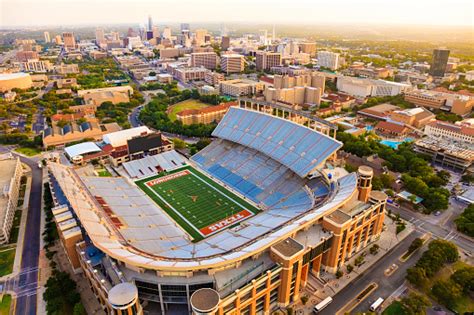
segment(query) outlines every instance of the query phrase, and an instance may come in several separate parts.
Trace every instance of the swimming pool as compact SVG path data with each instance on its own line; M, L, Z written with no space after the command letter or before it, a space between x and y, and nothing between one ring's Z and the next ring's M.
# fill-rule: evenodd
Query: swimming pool
M384 145L388 146L394 149L397 149L400 144L404 142L408 142L413 141L413 138L408 138L408 137L403 140L403 141L385 140L381 140L380 143Z

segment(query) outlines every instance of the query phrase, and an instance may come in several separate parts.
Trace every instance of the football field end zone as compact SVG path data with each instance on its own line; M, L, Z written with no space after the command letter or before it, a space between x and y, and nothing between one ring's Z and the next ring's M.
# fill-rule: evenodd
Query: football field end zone
M188 165L183 167L173 170L164 175L159 175L151 176L135 181L135 184L149 197L187 234L193 238L193 242L197 242L203 239L237 224L261 212L261 210L219 183L202 173L191 165ZM151 186L146 184L162 177L166 177L170 176L167 180L158 180L156 184L159 184L185 175L192 175L199 180L206 184L210 188L236 205L243 209L239 212L234 214L217 220L204 227L199 228L190 222L186 218L155 191ZM179 176L171 176L172 174L184 172Z

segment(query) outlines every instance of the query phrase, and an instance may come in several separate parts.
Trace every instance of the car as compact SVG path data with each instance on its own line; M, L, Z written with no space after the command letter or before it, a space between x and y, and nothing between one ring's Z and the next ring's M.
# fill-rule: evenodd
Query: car
M433 214L436 216L442 215L441 214L441 212L439 211L437 211Z

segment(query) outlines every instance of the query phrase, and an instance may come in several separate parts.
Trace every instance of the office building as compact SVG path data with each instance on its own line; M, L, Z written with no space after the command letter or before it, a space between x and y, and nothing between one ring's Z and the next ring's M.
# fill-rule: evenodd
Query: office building
M256 69L259 71L269 70L273 67L280 66L282 63L282 55L281 53L262 51L257 51L256 54Z
M51 42L50 33L47 31L45 31L44 34L44 39L45 43L49 43Z
M190 24L188 23L182 23L181 22L180 27L181 32L186 31L190 31Z
M153 27L153 23L151 15L149 15L148 18L148 31L152 31Z
M63 32L62 35L64 44L64 48L67 50L74 50L76 47L76 41L73 33L71 32Z
M217 67L218 61L218 57L216 53L212 51L213 52L207 52L191 53L191 66L194 67L203 67L210 70L215 70Z
M0 196L0 244L5 244L9 242L11 230L18 205L21 177L23 172L19 158L9 155L0 156L0 187L2 187L2 193Z
M105 34L103 29L101 28L97 28L95 32L95 36L96 44L99 45L102 43L104 43L106 39L105 38Z
M433 54L432 61L429 74L435 77L443 77L446 71L446 69L450 52L450 50L446 49L434 49Z
M230 47L230 37L228 36L222 36L221 41L221 49L224 51L228 50Z
M317 54L318 64L319 66L327 68L333 70L337 70L340 66L340 57L339 53L337 53L326 51L319 51Z
M304 42L299 44L301 52L304 53L308 54L312 57L315 57L316 55L316 43L314 42Z
M221 68L226 74L235 73L239 73L244 71L244 56L237 54L223 54L225 55L221 55Z
M321 272L334 273L344 266L346 260L361 252L382 234L387 196L382 192L372 190L373 169L362 165L355 174L341 171L327 175L326 162L343 145L328 134L336 131L334 125L294 112L292 116L306 117L309 126L315 126L320 132L288 119L290 112L278 114L272 104L262 103L252 104L252 100L242 100L241 107L230 107L213 133L215 141L188 160L178 155L161 153L149 164L150 157L125 163L130 171L116 177L105 178L86 175L78 169L57 163L47 163L56 195L65 196L68 205L82 223L85 241L76 243L77 254L84 276L88 281L106 313L117 314L117 306L124 307L135 304L135 312L153 310L166 315L170 309L179 314L268 314L298 301L310 282L321 281ZM220 201L211 202L213 209L202 209L219 217L203 223L206 214L189 214L185 210L188 204L196 207L222 193L227 194L229 204L245 196L248 210L229 218L222 210ZM176 200L174 189L166 190L170 197L158 190L164 180L171 186L173 180L182 182L180 193L193 189L192 204L186 199ZM150 189L166 199L169 205L189 218L188 223L169 216L171 210L147 196ZM213 185L215 193L209 195L207 189L185 181L188 175L203 180L204 185ZM128 288L120 302L114 299L117 286L121 289L125 283ZM280 130L290 130L301 137L286 137ZM163 170L173 173L169 178L156 177ZM194 224L202 224L202 228L193 230ZM132 310L127 309L127 314L134 314Z
M198 29L193 33L195 33L194 37L197 46L201 46L201 45L205 44L205 37L207 34L208 33L206 29Z
M162 38L165 39L171 39L171 34L172 36L171 29L171 28L166 26L163 30L162 34Z

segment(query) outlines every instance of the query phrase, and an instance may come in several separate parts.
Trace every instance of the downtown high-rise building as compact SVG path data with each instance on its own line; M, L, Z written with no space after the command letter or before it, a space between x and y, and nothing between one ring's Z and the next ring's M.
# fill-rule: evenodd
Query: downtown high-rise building
M190 29L190 24L188 23L181 23L180 28L181 32L185 31L189 31Z
M151 15L149 15L148 18L148 31L152 31L153 27L153 23Z
M437 77L443 77L446 71L446 69L450 52L450 50L446 49L434 49L430 71L430 75Z
M62 35L64 44L64 48L67 50L74 49L76 48L76 41L74 35L74 33L70 32L63 32Z
M97 28L95 32L95 34L96 44L101 45L99 44L105 42L105 33L103 29L101 28Z
M44 39L45 43L49 43L51 42L50 33L47 31L45 31L44 34Z

